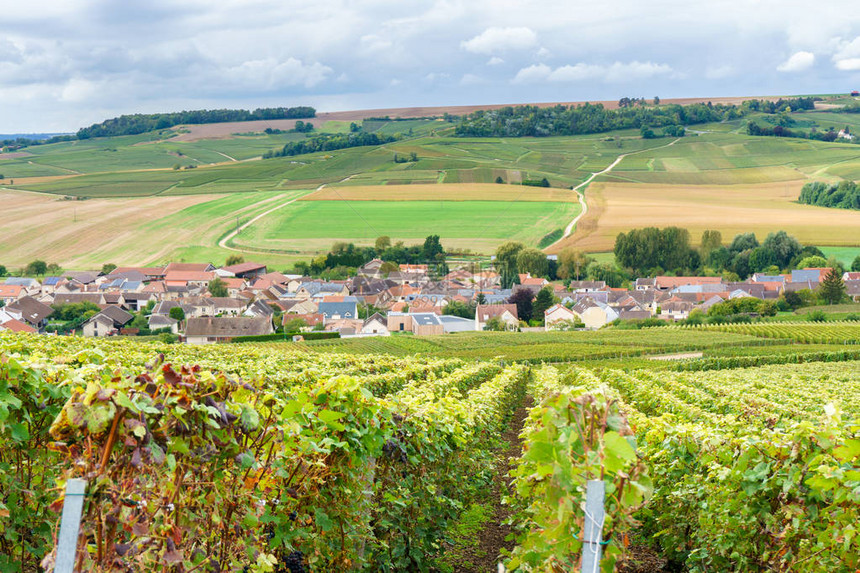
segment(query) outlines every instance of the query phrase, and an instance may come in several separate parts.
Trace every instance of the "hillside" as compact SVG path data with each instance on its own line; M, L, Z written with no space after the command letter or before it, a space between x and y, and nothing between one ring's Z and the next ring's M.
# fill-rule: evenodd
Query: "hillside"
M593 252L610 251L616 233L644 224L689 226L695 242L703 229L720 229L725 237L744 230L765 234L783 228L804 241L832 247L860 247L860 213L796 203L801 186L812 180L835 182L860 179L860 148L856 144L747 135L747 121L774 122L775 115L756 114L740 119L688 126L686 136L645 139L634 129L594 134L548 137L456 137L456 121L431 116L460 115L503 107L493 105L317 113L312 134L289 132L297 120L276 120L184 126L137 135L63 142L0 154L1 196L17 216L0 220L0 247L5 265L21 265L35 258L55 259L67 268L93 267L109 261L144 265L169 260L221 260L236 249L278 266L326 251L335 240L371 244L379 234L410 242L438 233L451 250L488 254L506 238L544 247L544 237L561 234L582 211L577 186L589 208L569 235L548 248L551 253L570 245ZM355 129L397 139L390 143L261 160L264 154L310 137L345 134ZM807 129L860 129L860 114L841 113L826 99L812 111L790 113L785 120ZM689 104L705 101L734 105L747 97L662 101ZM255 218L237 237L221 241L232 229ZM551 189L520 185L545 178Z

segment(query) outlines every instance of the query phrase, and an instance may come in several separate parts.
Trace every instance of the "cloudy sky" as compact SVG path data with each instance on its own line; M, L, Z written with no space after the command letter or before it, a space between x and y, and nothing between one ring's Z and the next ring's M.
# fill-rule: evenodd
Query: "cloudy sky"
M0 22L0 133L68 131L124 113L170 111L208 107L256 107L309 104L323 111L404 106L617 99L623 96L670 97L828 93L860 89L860 13L855 0L798 1L794 0L601 0L327 0L320 2L285 0L44 0L4 4Z

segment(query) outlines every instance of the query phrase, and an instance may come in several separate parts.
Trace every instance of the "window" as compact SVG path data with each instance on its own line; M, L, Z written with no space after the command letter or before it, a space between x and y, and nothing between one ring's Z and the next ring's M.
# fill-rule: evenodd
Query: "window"
M405 327L404 323L400 323L399 328L400 331L403 331L404 329L404 325Z

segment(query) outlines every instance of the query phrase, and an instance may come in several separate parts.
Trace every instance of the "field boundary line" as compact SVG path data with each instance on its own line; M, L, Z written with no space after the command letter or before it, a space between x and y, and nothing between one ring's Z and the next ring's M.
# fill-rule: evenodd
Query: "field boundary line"
M217 246L221 248L237 252L254 252L254 249L241 249L230 246L228 242L237 236L242 231L260 219L276 211L297 201L303 195L299 195L287 201L265 211L255 216L232 231L228 233L218 241Z
M573 188L579 198L582 208L579 214L567 225L563 234L557 241L547 246L544 250L551 248L568 237L572 234L576 224L588 211L588 206L584 195L580 190L588 185L598 176L608 173L615 167L625 158L631 155L664 148L671 146L678 142L682 138L678 138L667 144L652 148L643 149L619 155L611 164L601 171L592 173L588 178L578 185Z

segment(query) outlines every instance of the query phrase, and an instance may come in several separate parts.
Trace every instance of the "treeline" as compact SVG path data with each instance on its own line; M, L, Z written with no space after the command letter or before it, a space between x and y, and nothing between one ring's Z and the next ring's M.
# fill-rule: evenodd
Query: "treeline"
M396 141L400 138L389 135L380 135L376 133L369 133L361 131L347 134L323 134L314 136L307 139L285 144L282 149L269 151L262 155L264 159L276 157L294 156L299 155L324 151L330 151L354 147L380 145Z
M22 137L11 139L5 139L0 142L0 147L8 151L12 151L26 147L42 145L67 141L72 141L78 138L74 135L57 135L43 139L38 139Z
M643 277L670 274L679 276L692 275L721 275L727 280L742 280L755 273L777 274L795 269L830 267L844 271L843 265L833 257L827 258L821 250L814 246L804 246L795 238L782 231L768 234L761 244L753 232L737 234L729 244L724 245L720 231L705 230L699 246L692 246L688 230L676 227L669 227L664 229L652 228L634 229L627 233L620 233L616 239L614 251L617 265L633 276Z
M742 118L752 112L774 113L790 108L791 110L810 109L814 108L814 98L791 98L770 102L759 100L749 100L740 105L703 103L686 105L628 106L617 109L607 109L601 104L585 104L577 106L557 106L546 108L534 106L511 106L495 110L479 110L464 117L455 129L455 135L469 137L486 137L561 136L600 133L615 130L690 125Z
M785 137L792 138L799 138L830 142L834 142L838 137L838 133L832 128L827 131L819 131L813 127L809 131L795 130L789 128L781 125L767 126L763 126L751 120L747 126L748 135L757 136Z
M296 107L259 108L253 111L238 109L195 110L168 113L123 115L79 130L76 135L78 139L126 135L134 135L168 128L183 124L196 124L285 119L303 119L315 117L316 111L313 107L302 106Z
M308 262L302 261L295 263L293 271L298 274L320 277L329 280L341 280L355 274L357 268L374 259L379 259L385 262L384 271L399 271L399 264L431 264L438 275L448 274L446 259L447 254L442 245L439 235L429 235L422 244L406 245L401 241L393 243L388 236L381 236L376 239L374 246L357 246L353 243L341 242L335 243L327 254L320 255Z
M811 182L804 185L799 196L799 202L811 205L836 208L860 210L860 185L852 181L844 181L834 184L830 184L822 182Z

